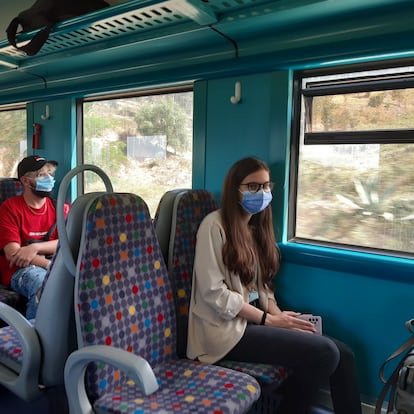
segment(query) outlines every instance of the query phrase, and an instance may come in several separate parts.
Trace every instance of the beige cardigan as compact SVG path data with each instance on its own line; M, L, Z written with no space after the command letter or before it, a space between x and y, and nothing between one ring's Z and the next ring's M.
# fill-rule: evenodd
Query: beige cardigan
M198 231L195 256L189 317L187 351L187 356L191 359L198 358L201 362L214 363L221 359L236 345L243 335L248 321L238 316L244 302L249 302L249 290L243 286L238 275L229 272L222 261L222 248L225 242L225 233L221 221L220 209L206 216L202 222ZM269 298L274 300L274 293L269 289L264 289L258 274L258 286L260 309L267 310Z

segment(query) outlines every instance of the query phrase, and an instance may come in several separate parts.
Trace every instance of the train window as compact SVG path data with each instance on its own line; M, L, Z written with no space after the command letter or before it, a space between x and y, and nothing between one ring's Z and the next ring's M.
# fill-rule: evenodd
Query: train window
M298 165L292 176L295 186L295 211L290 216L289 239L301 242L324 245L337 245L343 248L362 250L373 249L387 254L403 256L413 255L414 248L414 67L392 68L324 75L303 72L297 76L295 98L301 114L297 116L296 135L298 139L292 141L292 165Z
M0 107L0 123L2 126L2 132L0 136L0 177L17 177L17 166L19 161L26 155L27 145L27 138L26 107L17 107L2 109Z
M147 203L153 217L161 195L168 190L176 188L192 188L192 135L193 113L193 91L187 87L166 92L158 91L137 96L107 97L94 100L90 99L83 101L83 162L98 165L109 175L116 191L132 192L141 196ZM85 174L84 191L95 191L101 183L93 174Z

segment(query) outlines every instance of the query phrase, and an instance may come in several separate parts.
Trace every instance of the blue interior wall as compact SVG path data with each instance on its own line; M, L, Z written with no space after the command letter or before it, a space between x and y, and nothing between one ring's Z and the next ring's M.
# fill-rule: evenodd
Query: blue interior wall
M27 155L37 154L50 160L54 160L58 162L58 168L56 172L56 182L59 183L65 174L76 165L76 111L74 98L66 99L54 100L31 103L27 105L27 136L28 144ZM39 149L32 148L32 137L35 122L41 125L41 135ZM47 113L46 106L49 106L49 117L45 119ZM56 185L54 190L56 196L58 185ZM71 197L69 193L68 199Z
M409 336L404 327L404 322L412 317L412 303L413 285L391 280L377 279L375 275L369 276L341 271L322 269L316 264L312 266L299 265L292 261L285 261L282 269L277 278L276 283L280 298L281 305L286 309L292 309L322 315L324 332L345 342L351 346L355 352L361 391L368 396L378 396L381 387L381 383L378 376L379 368L384 360Z
M201 106L194 108L194 134L195 172L201 170L205 175L202 181L195 177L194 186L204 186L220 197L222 182L227 171L234 162L243 157L254 156L264 159L270 166L273 174L272 178L275 182L274 196L277 200L274 210L280 224L283 217L283 205L285 186L285 174L287 139L289 128L288 116L291 90L289 81L290 77L290 71L279 71L200 82L203 86L203 94L204 102L195 96L195 102ZM237 104L232 104L229 99L235 94L235 82L241 82L241 101ZM195 95L199 90L200 85L195 86ZM199 152L204 155L198 157Z

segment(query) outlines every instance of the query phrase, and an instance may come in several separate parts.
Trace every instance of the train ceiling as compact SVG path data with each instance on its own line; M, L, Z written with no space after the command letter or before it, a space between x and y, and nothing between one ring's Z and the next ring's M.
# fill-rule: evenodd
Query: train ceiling
M10 46L6 39L0 40L0 104L69 93L87 89L92 92L103 79L120 77L119 88L126 88L133 77L135 84L168 82L168 73L177 69L183 79L207 76L231 71L238 67L246 71L253 67L273 68L303 66L311 62L352 57L356 46L350 46L349 39L358 40L359 52L374 55L381 53L399 52L395 44L404 52L411 46L413 35L414 2L410 0L171 0L164 1L150 0L109 0L111 7L59 23L39 53L34 56L28 56ZM22 33L18 38L20 45L30 40L34 33Z

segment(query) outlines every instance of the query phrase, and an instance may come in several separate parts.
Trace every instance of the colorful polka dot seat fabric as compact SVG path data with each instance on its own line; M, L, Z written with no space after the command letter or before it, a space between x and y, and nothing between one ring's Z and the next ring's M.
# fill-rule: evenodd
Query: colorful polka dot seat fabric
M249 374L253 376L258 380L260 384L264 385L269 386L273 389L278 388L281 384L287 377L287 372L283 366L274 366L266 364L256 364L245 362L225 360L220 360L217 364L223 367L225 367Z
M147 396L122 372L116 367L97 362L89 364L86 375L86 386L90 401L97 412L145 414L154 413L240 413L246 412L259 397L260 389L255 379L245 374L220 367L207 365L184 359L178 359L176 355L176 319L173 293L152 222L145 202L137 196L130 194L107 194L99 197L87 212L87 227L81 242L76 285L78 344L82 347L101 345L119 348L142 357L150 363L160 388Z
M205 190L186 190L176 195L173 207L168 259L167 265L171 278L176 303L178 335L177 352L179 356L186 357L188 315L191 293L191 287L197 229L205 216L218 208L216 201L212 193Z
M23 352L21 343L18 335L14 327L10 326L5 326L0 329L0 363L3 364L11 369L15 372L20 372L22 364L23 358Z
M20 372L22 366L24 353L23 352L23 348L17 330L12 326L4 326L0 328L0 364L3 364L11 369L16 373ZM47 272L43 284L41 293L42 292L45 284L49 278L50 272ZM34 319L28 322L33 326L36 324ZM54 263L55 256L51 259Z
M0 178L0 204L6 199L14 196L22 194L24 189L23 186L20 181L16 178Z
M177 308L178 332L178 354L183 357L186 355L188 314L191 292L192 274L197 230L203 218L211 212L217 209L217 204L212 193L205 190L186 190L176 195L172 217L171 234L168 265L174 291ZM284 367L265 364L258 364L230 361L221 361L217 364L239 371L247 373L255 377L262 384L272 384L272 388L278 386L287 377Z

